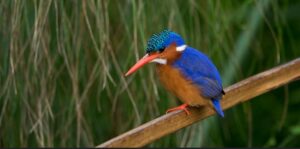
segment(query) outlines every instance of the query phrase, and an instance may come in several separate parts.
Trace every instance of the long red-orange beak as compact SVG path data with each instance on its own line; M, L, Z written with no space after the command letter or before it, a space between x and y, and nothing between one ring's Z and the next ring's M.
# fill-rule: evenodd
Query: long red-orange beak
M129 69L129 71L124 75L127 76L133 73L146 64L150 62L159 56L159 53L155 53L150 55L148 54L147 54L142 58L133 66Z

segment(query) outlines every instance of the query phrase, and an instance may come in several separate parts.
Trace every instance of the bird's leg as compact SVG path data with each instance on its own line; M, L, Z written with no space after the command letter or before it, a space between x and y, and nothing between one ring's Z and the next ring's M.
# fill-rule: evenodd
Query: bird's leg
M180 110L184 110L188 116L190 113L187 109L188 104L183 104L179 106L174 108L169 109L165 112L168 113L174 111Z

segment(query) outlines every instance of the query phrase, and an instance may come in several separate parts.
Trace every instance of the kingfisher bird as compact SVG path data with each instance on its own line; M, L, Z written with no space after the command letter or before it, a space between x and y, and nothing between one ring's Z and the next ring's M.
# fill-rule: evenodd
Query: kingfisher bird
M175 32L171 31L168 29L157 34L153 34L147 42L146 55L143 57L133 66L129 70L124 76L127 76L133 73L146 64L152 62L156 63L157 76L165 88L181 100L183 104L177 107L167 110L167 113L178 110L184 110L188 116L190 113L187 109L188 106L193 106L197 107L202 106L209 106L215 109L219 116L225 117L220 104L220 101L225 93L222 86L222 81L219 73L216 67L208 56L198 50L187 45L181 36Z

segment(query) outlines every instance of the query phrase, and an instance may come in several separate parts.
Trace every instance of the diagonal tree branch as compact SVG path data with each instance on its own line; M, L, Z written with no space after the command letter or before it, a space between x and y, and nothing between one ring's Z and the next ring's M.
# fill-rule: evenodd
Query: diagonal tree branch
M141 147L150 143L162 137L178 130L182 128L190 125L216 113L213 109L206 107L202 108L190 108L191 114L187 116L184 111L178 111L166 114L142 125L97 146L98 147ZM221 101L223 109L227 109L264 93L288 83L300 77L300 57L288 63L263 72L230 86L225 89L226 94Z

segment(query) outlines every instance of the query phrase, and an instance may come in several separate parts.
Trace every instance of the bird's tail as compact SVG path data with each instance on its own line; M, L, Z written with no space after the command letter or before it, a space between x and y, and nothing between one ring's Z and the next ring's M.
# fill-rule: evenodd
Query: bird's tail
M212 99L212 102L215 109L218 114L223 118L224 116L224 114L221 107L220 103L218 99Z

